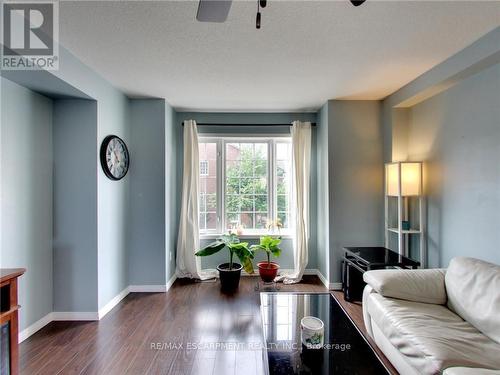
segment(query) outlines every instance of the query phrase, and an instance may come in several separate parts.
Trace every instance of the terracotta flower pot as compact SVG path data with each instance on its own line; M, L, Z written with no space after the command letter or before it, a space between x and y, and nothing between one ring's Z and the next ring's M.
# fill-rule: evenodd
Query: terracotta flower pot
M257 264L259 271L260 276L263 281L266 282L271 282L276 278L278 271L280 267L277 263L272 262L268 263L267 261L262 261Z

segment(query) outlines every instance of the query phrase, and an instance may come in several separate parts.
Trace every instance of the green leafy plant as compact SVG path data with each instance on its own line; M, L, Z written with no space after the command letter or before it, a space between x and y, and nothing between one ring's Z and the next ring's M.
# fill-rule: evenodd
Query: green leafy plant
M232 270L233 266L233 258L235 254L240 261L243 268L247 273L253 273L253 267L252 260L254 256L253 252L249 249L247 242L241 242L237 235L233 233L229 234L225 234L207 246L195 253L196 256L209 256L218 252L226 248L229 250L229 270Z
M270 258L272 254L275 257L279 257L281 254L281 249L279 246L281 242L281 237L274 237L270 235L265 235L267 236L260 237L260 243L255 245L250 246L250 250L254 253L260 251L264 251L267 256L267 261L270 265Z

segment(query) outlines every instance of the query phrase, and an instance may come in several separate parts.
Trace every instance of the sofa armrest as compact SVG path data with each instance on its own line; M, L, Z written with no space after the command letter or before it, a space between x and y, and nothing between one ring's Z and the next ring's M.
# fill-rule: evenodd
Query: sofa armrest
M387 270L375 270L365 272L363 276L364 281L374 289L378 293L385 297L391 297L410 301L434 304L446 304L447 300L445 285L445 269L423 269L413 270L389 269Z

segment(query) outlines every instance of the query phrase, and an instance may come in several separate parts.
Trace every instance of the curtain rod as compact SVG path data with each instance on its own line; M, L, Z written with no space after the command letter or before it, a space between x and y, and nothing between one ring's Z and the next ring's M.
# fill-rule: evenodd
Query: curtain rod
M197 126L222 126L220 127L229 126L234 127L247 126L251 127L270 126L285 126L289 127L293 124L290 123L286 124L280 123L282 124L275 124L277 123L271 124L268 123L264 124L240 124L220 123L197 123ZM316 126L316 122L312 122L311 125L312 127ZM184 126L184 122L181 122L181 126Z

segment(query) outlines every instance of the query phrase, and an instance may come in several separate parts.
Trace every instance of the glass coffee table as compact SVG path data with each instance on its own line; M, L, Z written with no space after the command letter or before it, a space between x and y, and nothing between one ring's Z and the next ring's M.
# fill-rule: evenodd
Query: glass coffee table
M264 343L263 356L265 373L271 375L312 374L316 375L325 374L367 375L372 374L390 374L371 347L332 295L328 293L261 293L261 314L263 325ZM301 344L301 334L300 321L305 316L313 316L322 320L324 324L324 343L321 349L309 349Z

